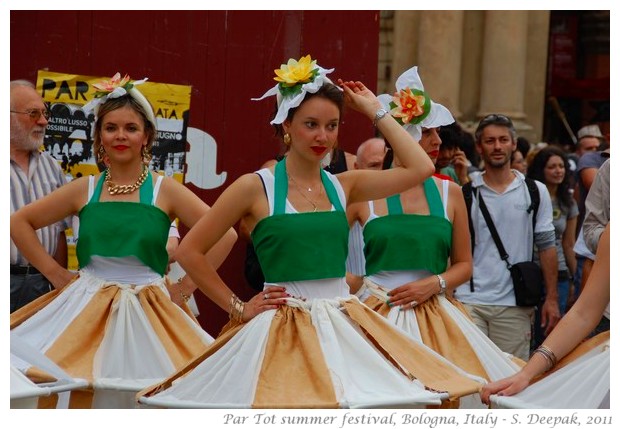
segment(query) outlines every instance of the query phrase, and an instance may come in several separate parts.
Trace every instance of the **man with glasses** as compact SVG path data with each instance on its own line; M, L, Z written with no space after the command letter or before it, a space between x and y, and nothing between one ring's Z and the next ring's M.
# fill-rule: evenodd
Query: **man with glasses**
M557 258L554 227L552 221L552 205L549 193L545 185L539 182L535 182L540 198L534 230L532 219L533 211L529 210L531 199L524 175L510 167L511 155L516 149L516 131L511 120L507 116L494 114L486 117L480 122L475 133L476 147L484 162L485 170L473 178L470 217L470 226L473 232L473 283L467 282L456 289L455 297L465 304L477 326L502 350L524 360L529 358L532 322L534 314L534 307L520 307L516 305L512 280L506 264L501 258L480 209L480 196L484 201L511 263L531 260L534 243L538 249L546 290L546 295L541 314L541 323L547 335L560 319L557 289Z
M10 164L11 214L27 204L48 194L66 183L65 176L57 161L47 153L41 151L50 113L37 91L32 83L24 80L10 81ZM12 312L51 290L52 286L42 274L33 267L29 263L18 251L11 239L10 248L10 311ZM67 246L65 234L66 224L62 222L51 226L38 229L36 233L47 250L63 266L67 266Z

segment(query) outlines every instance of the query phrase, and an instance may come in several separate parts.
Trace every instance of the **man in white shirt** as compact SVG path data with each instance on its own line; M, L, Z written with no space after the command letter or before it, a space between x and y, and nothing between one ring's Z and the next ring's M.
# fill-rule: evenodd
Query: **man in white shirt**
M50 113L37 91L32 83L24 80L10 81L10 164L11 214L27 204L43 197L66 183L65 176L58 163L50 154L41 151ZM23 257L11 239L10 248L10 311L12 312L51 290L51 283ZM67 266L67 245L65 233L66 221L36 230L37 235L48 252L63 266Z
M473 247L473 283L467 282L456 289L455 297L465 304L477 326L503 351L525 360L529 358L531 327L535 307L520 307L516 305L513 283L507 265L501 258L480 209L478 194L483 198L511 264L531 260L534 243L538 248L545 285L549 285L546 289L546 295L541 314L541 323L547 335L560 319L557 290L557 255L555 245L555 234L552 222L552 205L550 196L544 184L536 182L540 197L534 232L532 220L533 212L529 211L531 199L523 174L510 168L511 155L516 148L516 132L511 120L503 115L493 114L486 117L481 121L475 133L476 147L484 162L485 170L482 174L475 176L472 182L473 192L470 213L475 241Z

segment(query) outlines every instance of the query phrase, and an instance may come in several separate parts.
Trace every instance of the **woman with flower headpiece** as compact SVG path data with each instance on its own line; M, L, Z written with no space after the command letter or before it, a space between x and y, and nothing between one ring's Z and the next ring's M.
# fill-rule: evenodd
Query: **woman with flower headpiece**
M451 290L471 277L472 265L467 211L460 187L454 182L436 177L430 178L388 198L350 205L347 213L350 224L357 220L363 227L364 248L357 248L350 257L362 259L359 255L364 255L366 262L366 277L349 277L352 290L369 306L414 338L419 340L467 372L489 380L495 380L515 373L520 367L491 342L470 320L465 309L451 297ZM397 93L393 96L383 94L378 97L385 108L421 146L432 161L436 161L441 143L438 133L440 127L453 123L454 119L446 107L432 101L425 91L417 71L416 66L401 74L396 83ZM477 395L461 402L462 407L482 406ZM395 154L392 166L400 165L400 157Z
M94 151L107 168L99 175L75 179L46 197L26 206L11 216L11 237L24 256L51 281L56 289L11 315L11 330L29 344L42 352L70 375L89 381L89 389L78 394L72 392L71 405L75 407L126 408L135 406L135 392L168 376L204 350L214 340L200 326L182 300L183 308L172 301L170 296L188 297L196 286L188 277L173 285L163 279L169 261L166 246L171 220L177 218L190 228L210 208L188 189L174 180L149 171L148 166L152 146L156 136L156 122L152 107L135 86L145 81L132 82L118 73L111 81L95 84L96 98L83 108L95 110ZM80 268L77 276L59 265L42 248L35 231L70 215L78 215L80 220L79 239L76 250ZM231 229L222 233L222 238L203 259L217 268L229 253L236 239L236 233Z
M152 406L175 407L329 408L344 407L425 407L477 391L480 384L422 344L411 340L349 294L345 273L348 232L345 210L348 203L384 197L421 182L435 170L418 145L381 106L375 95L360 82L340 81L337 87L325 76L333 71L322 68L307 55L298 61L291 59L276 72L278 84L262 97L276 95L277 111L271 123L289 148L287 156L273 167L242 176L226 189L210 210L184 239L178 250L177 259L214 302L230 313L231 322L204 354L165 382L141 392L138 396L140 402ZM353 170L334 175L321 169L321 160L336 144L344 103L371 120L390 141L401 160L401 167L387 171ZM264 289L247 302L240 301L211 267L201 262L198 255L210 249L223 233L241 219L245 220L266 278Z

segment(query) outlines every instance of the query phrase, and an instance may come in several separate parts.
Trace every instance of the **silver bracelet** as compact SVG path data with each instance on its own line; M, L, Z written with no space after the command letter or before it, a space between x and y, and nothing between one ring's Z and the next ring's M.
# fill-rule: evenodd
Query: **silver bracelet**
M373 125L376 127L379 120L380 120L385 117L388 113L387 109L381 108L375 113L375 119L374 117Z
M555 366L557 362L557 358L552 350L547 347L543 345L541 345L531 354L533 355L537 353L541 354L547 361L548 365L545 371L545 372L548 371Z

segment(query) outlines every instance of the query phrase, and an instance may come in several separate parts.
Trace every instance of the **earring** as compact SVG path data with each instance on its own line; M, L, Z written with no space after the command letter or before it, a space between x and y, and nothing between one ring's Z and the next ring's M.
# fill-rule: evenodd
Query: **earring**
M283 141L286 146L290 146L291 142L291 137L289 133L285 133L283 137Z
M104 149L102 145L99 145L99 147L97 151L97 160L100 162L104 162L106 155L105 149Z
M147 165L149 164L152 158L152 154L147 150L146 146L142 146L141 153L142 159L144 164Z

